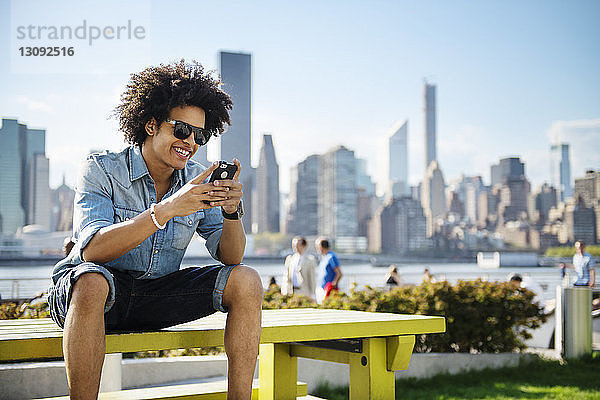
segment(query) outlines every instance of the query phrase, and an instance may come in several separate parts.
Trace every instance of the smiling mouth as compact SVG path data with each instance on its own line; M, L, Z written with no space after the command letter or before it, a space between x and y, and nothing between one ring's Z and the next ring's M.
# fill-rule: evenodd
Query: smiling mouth
M183 148L173 147L174 150L181 158L185 159L189 157L191 153L191 151L182 149Z

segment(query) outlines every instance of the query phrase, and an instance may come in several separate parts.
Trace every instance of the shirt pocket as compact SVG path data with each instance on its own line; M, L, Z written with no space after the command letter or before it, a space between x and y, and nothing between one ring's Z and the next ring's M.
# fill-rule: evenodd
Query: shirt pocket
M141 212L119 207L115 207L114 212L114 224L126 221L132 219L141 213ZM139 257L140 249L142 244L140 243L124 255L118 258L118 260L128 258L132 261L139 262Z
M204 218L204 214L201 210L197 212L184 217L178 216L173 218L173 232L172 247L179 250L185 250L189 244L197 227L200 220Z

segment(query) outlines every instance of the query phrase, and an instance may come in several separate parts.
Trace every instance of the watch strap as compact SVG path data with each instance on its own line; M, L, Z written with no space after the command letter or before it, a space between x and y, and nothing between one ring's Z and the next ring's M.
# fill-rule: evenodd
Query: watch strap
M241 200L238 204L238 207L236 211L232 213L227 213L222 209L221 208L223 218L230 220L240 220L243 214L243 208Z

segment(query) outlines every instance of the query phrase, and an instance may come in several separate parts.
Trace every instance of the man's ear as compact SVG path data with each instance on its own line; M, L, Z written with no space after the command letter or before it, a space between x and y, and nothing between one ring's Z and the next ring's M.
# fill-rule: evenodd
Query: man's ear
M156 133L158 129L158 125L156 120L155 120L153 116L145 125L145 129L146 133L150 136L152 136Z

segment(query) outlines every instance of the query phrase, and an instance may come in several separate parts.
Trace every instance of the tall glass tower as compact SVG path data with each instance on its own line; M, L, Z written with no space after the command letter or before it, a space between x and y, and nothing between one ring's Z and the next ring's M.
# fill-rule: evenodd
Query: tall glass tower
M567 199L573 196L573 190L571 182L570 160L569 153L569 144L564 143L560 144L555 144L551 145L550 153L551 157L551 180L552 186L557 189L557 196L559 201L563 202Z
M26 131L26 127L11 119L3 119L0 131L0 232L9 235L15 234L18 228L25 225L25 215L22 203L22 161L20 149L20 130Z
M38 224L49 230L50 224L49 161L45 154L45 130L31 129L13 119L3 119L0 131L0 232L10 235L14 234L20 227L30 224Z
M393 128L390 134L386 139L386 149L384 157L385 167L385 176L388 182L387 183L386 195L388 198L401 197L409 194L408 181L408 149L407 145L408 125L408 121L402 121Z

